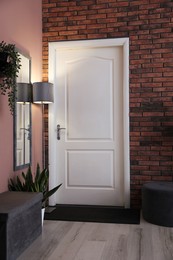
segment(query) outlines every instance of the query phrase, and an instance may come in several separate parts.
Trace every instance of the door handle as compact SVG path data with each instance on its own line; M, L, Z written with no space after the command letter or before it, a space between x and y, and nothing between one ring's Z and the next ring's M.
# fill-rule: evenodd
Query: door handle
M61 128L59 124L57 126L57 140L60 140L60 130L67 129L65 128Z

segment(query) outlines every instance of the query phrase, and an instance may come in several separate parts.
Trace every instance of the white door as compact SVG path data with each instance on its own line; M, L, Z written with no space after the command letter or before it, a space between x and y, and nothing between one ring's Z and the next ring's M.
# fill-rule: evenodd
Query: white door
M57 46L54 58L50 63L50 68L53 69L54 96L55 100L53 105L50 106L50 174L54 176L55 184L63 183L56 196L56 203L61 204L113 205L120 206L125 206L124 181L124 121L123 74L123 46L85 46L81 48L59 48ZM66 128L59 131L59 141L57 138L57 124L62 128Z

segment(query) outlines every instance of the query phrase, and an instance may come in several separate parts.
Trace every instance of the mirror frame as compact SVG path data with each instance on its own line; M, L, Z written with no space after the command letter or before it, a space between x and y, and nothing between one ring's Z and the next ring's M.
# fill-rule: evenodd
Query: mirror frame
M29 155L29 162L26 163L25 160L23 164L17 165L17 129L17 103L16 101L13 117L13 167L14 171L20 170L25 168L32 164L32 120L31 107L31 103L27 104L28 106L29 104L29 112L30 130L30 139L29 150L30 148ZM29 63L28 70L28 82L25 83L31 83L31 57L28 55L24 54L20 51L18 50L20 56L24 56L23 57L28 59ZM22 60L21 63L21 67L19 73L22 73ZM17 81L17 78L16 81L16 82L20 83L20 81Z

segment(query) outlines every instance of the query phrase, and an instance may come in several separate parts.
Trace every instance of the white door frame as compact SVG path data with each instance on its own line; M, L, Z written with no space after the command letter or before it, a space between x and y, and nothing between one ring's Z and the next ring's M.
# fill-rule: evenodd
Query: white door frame
M124 145L124 203L124 207L129 208L130 206L130 156L129 133L129 38L119 38L117 39L89 40L77 41L55 42L49 43L49 81L54 83L55 72L56 66L56 52L66 49L74 49L94 47L104 47L123 46L123 121L124 127L123 125L124 133L123 131ZM54 127L54 121L55 107L52 103L49 107L49 161L50 181L49 185L52 189L58 182L57 176L50 173L56 172L55 165L53 162L56 162L56 144L55 146L56 138L56 130ZM50 205L55 205L56 201L55 196L52 196L50 200Z

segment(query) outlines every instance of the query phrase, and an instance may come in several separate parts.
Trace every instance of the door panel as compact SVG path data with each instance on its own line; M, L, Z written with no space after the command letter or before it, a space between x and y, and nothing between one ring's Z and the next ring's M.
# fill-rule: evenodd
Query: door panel
M89 57L83 59L70 62L67 63L67 70L66 74L67 78L66 84L67 112L67 120L68 130L67 137L69 140L98 139L112 139L112 115L113 117L112 109L112 93L113 89L112 82L112 61L99 58L95 57ZM105 72L100 74L99 72ZM97 69L95 72L95 67Z
M96 188L94 187L101 188L113 188L114 184L113 165L113 151L93 151L88 150L84 151L67 151L67 162L66 162L68 167L67 170L67 183L68 187L81 188L85 187L92 188L90 187Z
M50 120L54 121L54 130L57 124L66 129L60 131L60 139L50 143L52 151L55 153L49 162L53 164L54 174L57 183L63 183L56 196L56 203L68 204L109 205L124 206L124 155L123 102L123 49L121 46L113 47L83 48L79 49L73 48L56 50L54 74L55 100L52 110L55 115L50 114Z

